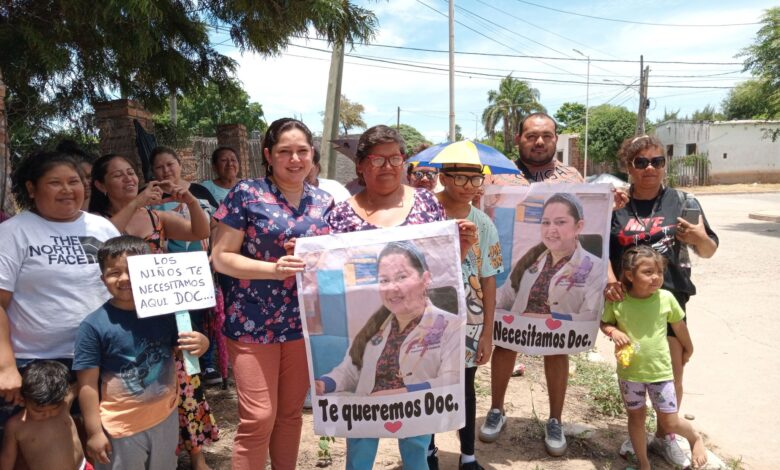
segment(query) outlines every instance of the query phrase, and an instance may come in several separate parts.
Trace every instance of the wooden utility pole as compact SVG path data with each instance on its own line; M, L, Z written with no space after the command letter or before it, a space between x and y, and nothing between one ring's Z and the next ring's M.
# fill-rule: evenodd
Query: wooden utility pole
M450 141L455 142L455 131L454 87L454 0L449 0L449 131Z
M342 76L343 76L344 48L344 42L342 41L334 44L332 54L326 100L322 138L320 150L321 156L321 168L327 170L327 178L334 180L336 171L336 157L331 144L331 140L338 137L339 129L339 118Z
M398 106L397 109L397 130L400 130L400 106Z
M640 56L640 79L639 92L640 96L637 117L636 135L645 135L645 130L646 114L648 106L648 81L650 68L649 66L645 67L643 63L643 56Z

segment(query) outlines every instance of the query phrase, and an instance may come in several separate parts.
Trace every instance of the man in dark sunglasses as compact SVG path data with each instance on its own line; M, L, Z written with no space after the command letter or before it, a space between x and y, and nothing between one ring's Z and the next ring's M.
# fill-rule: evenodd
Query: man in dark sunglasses
M417 188L423 188L432 191L437 187L439 173L436 168L410 164L407 171L407 175L410 186Z

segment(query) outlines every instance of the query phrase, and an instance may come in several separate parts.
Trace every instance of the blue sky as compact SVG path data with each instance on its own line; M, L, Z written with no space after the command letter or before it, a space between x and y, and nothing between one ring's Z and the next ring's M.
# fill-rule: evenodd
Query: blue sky
M460 52L474 52L486 55L456 54L455 104L456 120L467 138L485 136L479 117L487 104L487 91L497 89L501 76L511 75L527 80L541 92L541 102L552 115L564 101L585 102L587 62L583 60L573 49L590 56L590 106L609 103L637 111L639 64L635 62L599 62L594 59L637 61L642 53L646 61L695 62L700 64L651 63L648 119L662 118L665 109L680 110L681 117L709 104L719 106L729 89L723 88L682 88L678 87L730 87L750 77L742 72L738 51L751 44L760 25L704 27L682 27L643 25L577 16L548 8L611 19L678 25L720 25L759 22L764 10L777 4L772 1L663 0L649 1L623 0L575 1L552 0L455 0L455 49ZM425 52L405 48L448 50L447 0L394 0L360 3L376 12L380 25L373 45L356 45L345 61L342 94L364 105L367 125L396 123L396 108L401 107L401 122L412 125L435 143L445 138L448 125L448 78L446 70L448 58L446 52ZM234 48L224 46L221 51L239 60L238 76L253 100L262 103L268 120L293 115L303 119L315 133L321 133L330 58L329 47L325 41L298 39L277 58L240 53ZM550 59L499 56L495 54L546 57ZM733 63L706 66L700 62ZM214 41L225 40L217 34Z

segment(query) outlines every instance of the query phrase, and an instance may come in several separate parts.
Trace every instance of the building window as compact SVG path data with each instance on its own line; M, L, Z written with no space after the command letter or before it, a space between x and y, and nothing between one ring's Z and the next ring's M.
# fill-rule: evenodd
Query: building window
M667 145L666 148L666 156L670 158L673 157L674 147L673 145Z
M692 155L697 153L697 145L694 143L690 143L692 144L686 144L686 155Z
M727 153L723 153L723 157L721 158L726 159L727 159Z
M556 154L557 159L561 162L563 162L563 151L557 151Z

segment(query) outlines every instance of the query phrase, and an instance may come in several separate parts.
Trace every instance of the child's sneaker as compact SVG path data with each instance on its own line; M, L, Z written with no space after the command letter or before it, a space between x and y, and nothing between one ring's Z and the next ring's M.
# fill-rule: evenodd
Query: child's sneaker
M567 447L567 443L563 431L562 425L556 418L550 418L545 427L545 437L544 441L546 450L548 454L554 457L559 457L565 454Z
M471 462L465 463L466 464L461 463L459 467L459 470L484 470L484 466L483 468L476 460Z
M687 468L691 466L691 461L679 445L674 434L668 434L662 439L658 438L654 439L654 451L663 457L670 464L676 467Z
M631 442L630 438L624 441L621 446L619 451L619 455L624 459L628 460L635 459L636 453ZM649 447L654 439L652 435L646 435L646 445Z
M221 374L213 368L207 367L203 375L203 382L207 385L221 385L223 381Z

